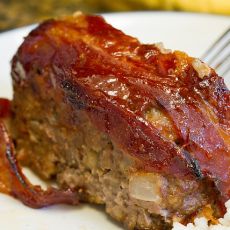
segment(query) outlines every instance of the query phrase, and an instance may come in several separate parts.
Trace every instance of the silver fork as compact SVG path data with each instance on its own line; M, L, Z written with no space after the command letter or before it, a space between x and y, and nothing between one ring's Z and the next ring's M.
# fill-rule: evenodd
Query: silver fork
M201 59L213 68L215 69L218 74L224 78L229 78L225 80L229 80L230 76L230 27L211 47L207 50L201 58Z

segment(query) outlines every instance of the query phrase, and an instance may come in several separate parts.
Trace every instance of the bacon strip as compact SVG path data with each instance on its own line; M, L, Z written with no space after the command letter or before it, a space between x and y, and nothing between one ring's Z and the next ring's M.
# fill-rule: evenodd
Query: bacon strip
M3 118L1 119L8 118L10 115L10 104L11 104L9 100L4 98L0 98L0 119Z
M79 200L77 192L70 189L62 190L51 187L44 191L40 186L32 185L22 172L21 168L18 163L15 157L14 148L13 144L7 132L5 125L0 121L0 184L0 192L12 195L14 197L20 200L26 205L33 208L40 208L51 205L56 204L64 203L65 204L71 204L75 205L79 203ZM6 111L1 114L0 119L3 114L5 115L8 110L10 104L9 101L0 99L0 106L2 107L1 111Z

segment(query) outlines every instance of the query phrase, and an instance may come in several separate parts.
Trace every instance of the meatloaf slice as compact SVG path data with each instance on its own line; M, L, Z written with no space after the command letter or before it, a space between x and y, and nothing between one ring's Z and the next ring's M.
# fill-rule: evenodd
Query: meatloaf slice
M45 179L55 179L61 187L70 187L77 190L82 201L104 204L107 212L130 229L170 229L174 220L183 222L190 219L204 208L209 207L217 217L222 214L223 203L229 198L229 168L230 164L229 149L229 93L222 79L211 69L199 60L192 58L181 52L172 52L157 45L141 45L137 39L128 36L108 25L101 17L77 14L72 17L46 21L30 33L14 57L12 63L12 74L14 89L12 129L19 158L22 163L29 166Z

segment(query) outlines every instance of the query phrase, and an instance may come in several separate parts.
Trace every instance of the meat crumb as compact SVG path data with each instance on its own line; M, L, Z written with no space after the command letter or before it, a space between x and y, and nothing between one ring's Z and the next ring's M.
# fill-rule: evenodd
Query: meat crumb
M198 59L194 59L194 61L192 63L193 68L195 69L198 74L199 78L203 79L205 76L209 76L211 72L211 70L208 66L208 65L202 62Z
M172 52L172 50L170 49L166 49L163 44L164 43L161 42L153 44L159 49L162 54L168 54Z

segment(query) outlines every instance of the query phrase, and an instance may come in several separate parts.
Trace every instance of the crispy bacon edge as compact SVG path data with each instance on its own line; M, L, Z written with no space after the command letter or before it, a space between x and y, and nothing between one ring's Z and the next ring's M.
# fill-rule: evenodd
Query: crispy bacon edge
M15 155L15 151L13 143L2 120L3 117L0 117L0 173L0 192L6 193L22 201L26 205L33 208L41 208L47 206L55 204L70 204L75 205L79 203L79 199L78 192L70 189L63 190L52 187L50 187L46 190L43 190L40 186L36 185L32 185L29 180L22 172L21 166L18 163ZM5 99L0 99L0 106L1 104L0 114L4 114L4 119L6 114L8 114L10 102Z

